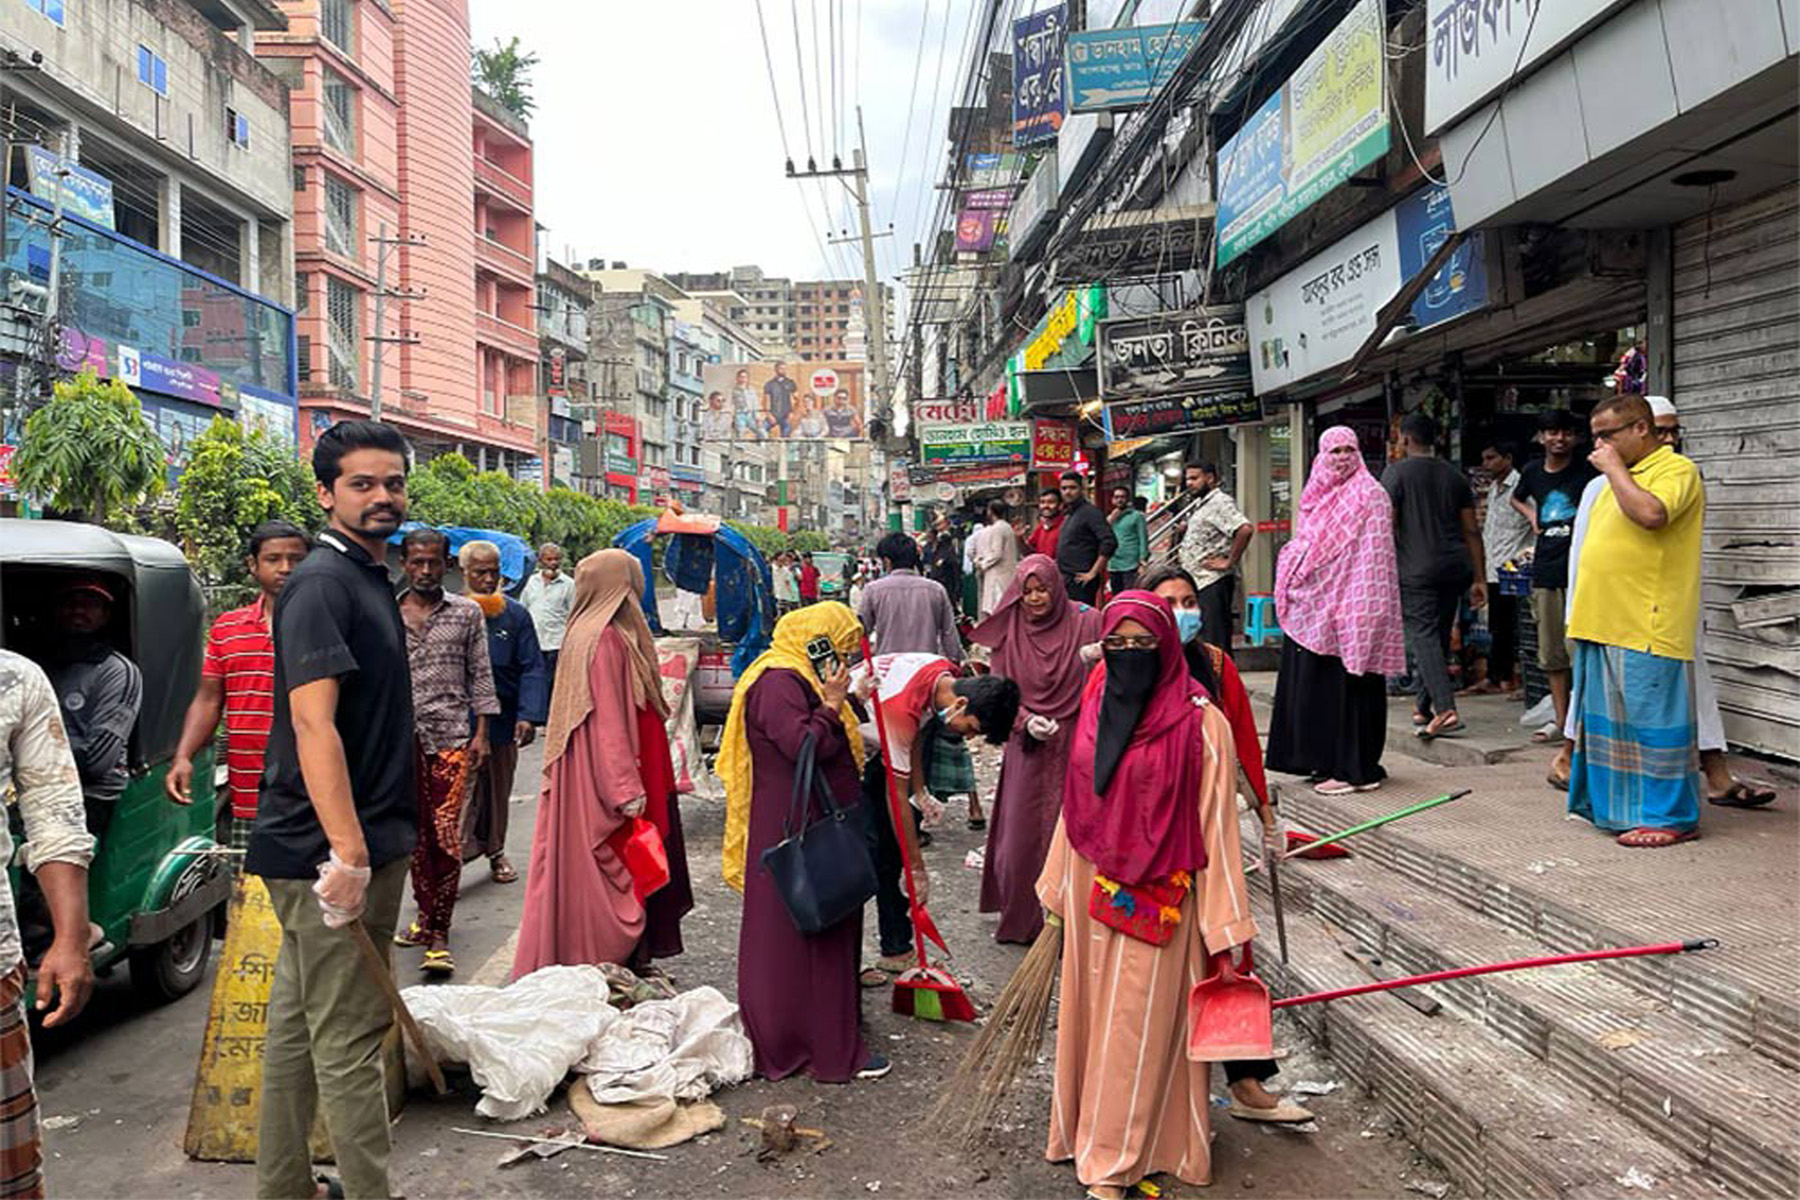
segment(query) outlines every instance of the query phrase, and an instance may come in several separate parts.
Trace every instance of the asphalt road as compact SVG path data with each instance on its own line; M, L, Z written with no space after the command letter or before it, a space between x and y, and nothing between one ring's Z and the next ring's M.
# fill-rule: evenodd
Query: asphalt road
M870 1039L894 1060L896 1070L884 1080L830 1088L801 1080L749 1083L716 1096L731 1121L724 1130L673 1149L665 1163L630 1161L578 1150L500 1170L507 1144L453 1133L451 1126L481 1126L472 1090L440 1099L414 1093L395 1128L394 1187L413 1198L475 1196L842 1197L859 1194L934 1197L963 1193L1010 1197L1081 1196L1071 1170L1042 1160L1050 1067L1034 1069L989 1149L969 1155L927 1141L916 1128L966 1044L968 1029L897 1018L884 991L864 993ZM211 982L177 1003L148 1010L135 999L122 970L102 983L85 1016L71 1030L46 1032L38 1040L40 1098L46 1119L50 1194L61 1196L241 1197L254 1191L251 1166L189 1162L181 1148ZM1215 1196L1393 1196L1409 1181L1441 1179L1362 1099L1340 1092L1305 1100L1319 1116L1317 1133L1288 1133L1236 1122L1215 1109ZM688 954L667 964L681 986L712 985L735 994L737 899L717 874L723 805L690 800L683 808L698 906L684 926ZM978 875L961 864L983 835L966 830L960 811L948 818L930 853L940 898L933 909L979 1004L998 993L1023 951L993 944L991 919L975 913ZM453 941L463 981L504 975L524 887L494 885L480 861L466 868ZM799 1106L802 1125L825 1130L830 1146L761 1164L754 1156L755 1132L740 1121L779 1101ZM1290 1051L1277 1082L1333 1081L1332 1069L1293 1026L1277 1022L1277 1041ZM536 797L519 795L512 810L511 847L521 872L526 869ZM546 1114L507 1128L535 1135L574 1124L559 1093ZM402 985L414 983L418 951L396 951ZM539 768L535 746L522 755L520 793ZM988 795L997 758L984 750L978 765Z

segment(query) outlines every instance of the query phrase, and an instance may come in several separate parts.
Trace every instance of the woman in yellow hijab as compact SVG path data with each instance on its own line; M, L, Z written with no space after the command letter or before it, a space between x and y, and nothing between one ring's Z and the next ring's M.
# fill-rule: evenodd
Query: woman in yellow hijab
M754 1049L757 1073L773 1081L802 1071L821 1082L845 1082L858 1076L885 1072L886 1063L869 1052L861 1037L858 974L862 937L861 912L814 936L799 933L760 861L762 852L782 840L793 796L795 762L807 734L814 736L817 769L841 807L857 804L863 748L849 694L848 662L860 642L861 627L849 607L826 601L789 613L774 628L771 649L750 665L737 684L716 766L728 793L723 872L727 881L745 893L738 965L738 1003ZM809 824L823 815L814 796L804 817Z

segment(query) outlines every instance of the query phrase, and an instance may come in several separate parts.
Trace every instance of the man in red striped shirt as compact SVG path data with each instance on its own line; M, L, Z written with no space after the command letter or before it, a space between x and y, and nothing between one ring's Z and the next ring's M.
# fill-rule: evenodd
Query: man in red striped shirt
M226 759L231 812L229 845L243 850L256 812L265 751L273 714L273 642L270 616L275 599L292 571L306 556L310 547L304 531L286 521L270 521L257 526L248 539L247 569L260 590L254 603L220 614L209 632L199 688L186 713L181 738L164 784L170 799L183 806L192 802L193 759L213 736L222 715L226 725Z

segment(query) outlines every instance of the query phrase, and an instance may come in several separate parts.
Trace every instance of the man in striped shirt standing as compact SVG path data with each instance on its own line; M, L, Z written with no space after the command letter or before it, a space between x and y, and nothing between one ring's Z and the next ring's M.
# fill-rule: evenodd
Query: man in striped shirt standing
M226 726L226 758L230 807L229 846L246 849L251 823L255 816L266 745L273 716L273 644L271 618L274 602L291 572L309 554L310 542L302 530L286 521L267 521L253 529L248 541L246 565L260 592L253 603L221 613L209 631L199 687L186 713L182 735L164 785L171 800L184 805L192 802L193 759L214 735L222 715Z

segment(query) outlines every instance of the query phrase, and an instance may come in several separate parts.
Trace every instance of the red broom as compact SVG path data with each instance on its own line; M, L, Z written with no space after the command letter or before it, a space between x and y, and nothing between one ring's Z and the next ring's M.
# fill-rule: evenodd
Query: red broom
M900 849L919 963L896 978L892 1006L896 1013L931 1020L973 1021L976 1015L973 1003L946 967L929 962L926 953L927 938L947 954L949 949L924 905L918 899L912 862L906 838L900 832L909 816L904 810L888 752L888 740L872 650L866 636L862 640L862 655L876 686L872 696L893 833ZM924 764L914 764L915 769L923 769Z

